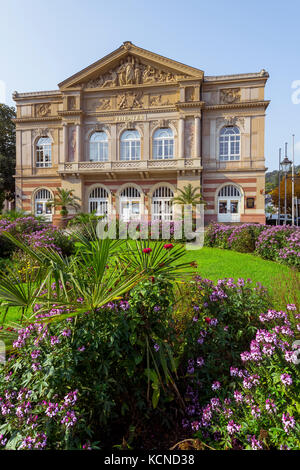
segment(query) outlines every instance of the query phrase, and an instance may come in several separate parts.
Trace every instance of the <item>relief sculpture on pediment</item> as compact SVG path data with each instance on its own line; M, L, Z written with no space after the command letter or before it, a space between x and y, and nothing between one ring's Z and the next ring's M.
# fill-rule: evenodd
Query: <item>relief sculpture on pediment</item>
M107 88L119 86L149 84L156 82L169 83L175 82L179 79L183 78L187 78L185 75L175 74L154 67L149 64L143 64L136 58L132 56L129 56L125 59L120 61L118 66L109 70L109 72L94 79L90 80L82 85L86 88Z

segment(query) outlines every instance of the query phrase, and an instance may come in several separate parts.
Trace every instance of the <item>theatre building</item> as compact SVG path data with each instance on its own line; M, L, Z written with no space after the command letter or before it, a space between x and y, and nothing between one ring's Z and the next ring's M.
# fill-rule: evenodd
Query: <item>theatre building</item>
M12 94L17 106L16 131L17 147L16 182L16 208L40 215L44 215L55 223L59 223L59 210L50 209L46 202L53 197L59 187L71 190L81 199L81 212L95 212L100 215L115 213L124 219L147 217L156 220L172 220L176 214L172 199L180 189L190 183L201 191L206 202L204 220L226 222L264 222L265 157L264 152L265 112L269 102L264 99L264 90L268 75L267 71L210 77L203 71L138 47L128 41L108 55L60 83L57 90Z

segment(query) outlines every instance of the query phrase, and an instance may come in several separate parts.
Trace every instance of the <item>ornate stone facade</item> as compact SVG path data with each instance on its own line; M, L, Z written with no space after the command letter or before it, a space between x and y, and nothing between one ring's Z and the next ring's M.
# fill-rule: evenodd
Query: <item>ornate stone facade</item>
M189 183L202 190L206 203L206 221L221 219L225 202L220 200L220 187L232 184L240 193L238 201L229 201L226 208L238 207L238 221L264 221L264 130L265 110L269 102L264 99L264 89L268 76L265 69L258 73L213 77L205 75L202 70L193 68L138 47L127 41L120 48L59 84L58 90L45 92L14 93L17 109L16 128L17 140L16 190L18 208L33 213L36 209L35 197L39 188L46 188L53 195L58 187L72 189L81 200L82 210L87 211L100 207L101 201L90 196L95 188L105 188L109 209L119 214L130 206L123 206L122 189L134 186L140 195L140 201L146 202L143 215L153 216L151 205L155 198L155 188L166 187L173 195ZM226 139L235 141L234 154L226 146ZM254 199L254 206L246 205L247 197ZM166 201L161 199L159 207L165 207ZM92 141L98 131L100 140ZM229 137L221 137L227 128ZM42 157L39 145L44 145ZM129 136L124 144L123 136Z

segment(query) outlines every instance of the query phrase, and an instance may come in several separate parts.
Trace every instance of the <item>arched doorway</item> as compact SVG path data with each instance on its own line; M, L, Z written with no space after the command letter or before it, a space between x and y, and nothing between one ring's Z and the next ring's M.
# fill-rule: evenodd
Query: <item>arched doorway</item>
M219 190L217 203L218 205L218 222L240 222L241 200L241 192L236 186L232 185L226 185Z
M173 221L173 207L172 200L174 196L173 192L170 188L165 186L161 186L156 189L153 194L152 199L152 220L169 221Z
M136 220L140 219L141 215L141 195L140 191L136 188L132 186L128 186L121 191L120 196L120 218L124 221Z
M48 205L49 201L53 199L53 197L51 193L48 189L40 189L35 193L34 200L34 212L35 216L41 216L46 220L50 222L52 221L52 207Z
M98 216L105 216L105 218L108 214L108 203L109 199L107 190L105 188L101 187L96 187L90 192L89 199L89 213L93 213L93 212Z

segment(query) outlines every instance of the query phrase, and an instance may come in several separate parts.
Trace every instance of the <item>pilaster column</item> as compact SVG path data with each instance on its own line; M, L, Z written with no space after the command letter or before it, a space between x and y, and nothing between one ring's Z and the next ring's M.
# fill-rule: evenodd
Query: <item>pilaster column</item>
M81 149L82 145L81 132L81 126L78 122L76 125L76 151L75 160L76 162L80 162L81 160Z
M195 116L195 132L194 151L194 158L200 158L201 150L201 128L200 124L201 124L200 116Z
M184 131L185 121L183 117L181 117L179 118L178 135L178 158L182 159L183 157L184 159Z
M68 125L67 123L63 123L63 156L62 161L63 163L68 161Z
M112 124L110 125L111 141L111 146L110 151L109 160L113 162L117 160L117 126L116 124Z
M150 122L145 122L144 125L143 147L143 151L142 160L149 160L150 158Z

